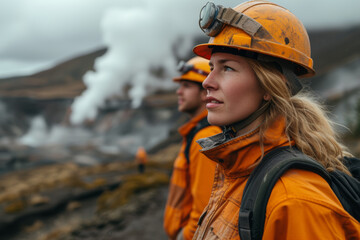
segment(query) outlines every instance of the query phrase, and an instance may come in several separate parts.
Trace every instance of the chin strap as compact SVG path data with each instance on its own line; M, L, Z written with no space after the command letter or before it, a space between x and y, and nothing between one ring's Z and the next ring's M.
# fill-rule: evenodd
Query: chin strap
M291 63L285 60L279 59L274 59L273 57L265 55L259 54L256 59L260 61L267 62L273 62L277 63L280 67L282 69L280 69L283 74L287 80L287 84L292 96L296 95L299 92L303 89L303 85L297 77L295 73L295 66Z
M227 138L231 138L235 137L237 132L242 129L243 129L248 126L248 125L254 121L261 115L266 111L270 104L270 101L266 101L262 106L248 117L247 118L235 123L224 127L223 131L226 137Z
M293 70L292 71L288 64L284 64L280 63L280 65L282 69L282 71L287 80L287 83L293 97L295 95L303 89L303 86L299 80L296 76Z

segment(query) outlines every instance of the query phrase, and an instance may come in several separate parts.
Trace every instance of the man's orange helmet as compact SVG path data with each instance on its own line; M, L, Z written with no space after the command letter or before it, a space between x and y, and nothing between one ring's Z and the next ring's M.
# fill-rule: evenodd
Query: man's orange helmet
M261 0L255 0L243 3L234 8L225 8L219 5L209 2L202 8L199 21L199 25L204 32L211 37L209 43L198 45L193 49L194 53L205 58L210 59L213 48L229 48L241 52L244 56L253 57L259 60L270 61L275 58L280 61L284 61L291 64L291 69L298 77L309 77L314 75L313 62L311 56L310 41L306 29L298 18L286 9L273 3Z
M178 70L182 75L173 79L174 81L178 81L183 80L192 81L202 83L210 72L209 60L205 59L201 57L195 57L188 60L190 61L185 62L181 61L178 66Z

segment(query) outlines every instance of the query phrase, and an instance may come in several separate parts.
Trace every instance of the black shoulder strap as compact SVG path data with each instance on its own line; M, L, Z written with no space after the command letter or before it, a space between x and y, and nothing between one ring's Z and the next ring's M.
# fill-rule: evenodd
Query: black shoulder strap
M197 132L206 127L211 125L207 122L207 117L205 117L199 121L197 125L193 128L192 129L186 137L186 146L184 152L185 156L187 160L188 165L190 162L189 154L192 141L195 136Z
M273 188L278 179L288 170L293 168L300 169L309 170L318 174L330 183L330 177L328 173L322 165L310 158L294 147L280 147L267 154L251 174L248 180L243 193L239 216L238 231L239 229L240 239L245 240L253 240L262 239L265 217L267 203Z
M334 192L337 196L345 210L349 213L356 219L360 222L360 163L360 159L353 157L344 157L345 164L350 172L351 172L352 176L350 176L338 170L330 172L330 176L332 181L331 187Z
M355 157L344 157L345 163L346 166L351 173L354 178L360 181L360 159Z

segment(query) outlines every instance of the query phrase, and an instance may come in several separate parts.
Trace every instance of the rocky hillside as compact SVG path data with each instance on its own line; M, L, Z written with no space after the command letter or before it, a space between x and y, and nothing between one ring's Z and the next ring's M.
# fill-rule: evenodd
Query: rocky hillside
M340 67L350 61L356 59L360 58L360 25L342 29L328 29L313 31L309 31L309 37L311 42L312 50L312 55L314 62L314 67L319 78L320 77L334 69Z
M0 80L0 87L1 85L0 94L1 98L25 98L42 100L59 99L72 99L80 94L85 89L85 85L82 81L82 76L89 70L93 69L94 60L105 53L107 49L101 49L91 53L81 56L75 58L59 64L53 68L28 76L7 78Z

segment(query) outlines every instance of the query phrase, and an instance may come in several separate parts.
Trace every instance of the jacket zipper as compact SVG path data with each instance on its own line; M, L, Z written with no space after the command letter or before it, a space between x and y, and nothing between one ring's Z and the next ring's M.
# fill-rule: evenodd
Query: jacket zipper
M224 196L226 191L224 191L219 200L214 204L217 207L212 209L215 209L212 211L210 216L209 217L204 230L202 234L200 239L204 239L205 234L209 231L208 230L210 223L211 223L214 216L216 212L216 208L217 210L219 205L220 206L223 202L223 196Z

